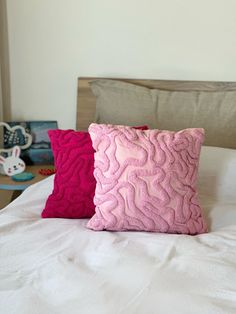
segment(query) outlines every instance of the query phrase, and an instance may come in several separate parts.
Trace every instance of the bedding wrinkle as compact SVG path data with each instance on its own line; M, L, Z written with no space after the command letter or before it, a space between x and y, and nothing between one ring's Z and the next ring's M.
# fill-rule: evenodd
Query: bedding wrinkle
M138 303L138 301L142 295L146 294L147 295L150 289L150 282L148 282L142 287L140 287L140 290L136 292L137 293L133 296L131 298L128 302L127 304L122 305L121 310L120 308L117 312L117 314L127 313L131 313L130 312L136 303Z

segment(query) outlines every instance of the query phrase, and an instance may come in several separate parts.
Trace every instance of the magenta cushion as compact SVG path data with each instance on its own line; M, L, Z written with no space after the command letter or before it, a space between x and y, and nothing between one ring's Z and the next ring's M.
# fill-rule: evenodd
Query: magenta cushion
M87 132L79 132L72 130L52 130L48 131L54 156L56 171L54 182L54 188L52 194L48 197L45 208L42 213L42 218L82 218L91 217L94 213L94 205L93 200L96 182L93 175L94 165L94 153L90 136Z
M56 172L54 182L54 186L52 194L48 198L44 209L41 216L44 218L90 218L95 212L95 207L93 201L96 182L93 174L94 168L94 151L89 133L71 130L51 130L48 132L53 152L55 161ZM148 129L148 126L141 126L140 129Z
M196 190L197 174L200 152L204 137L204 129L188 129L177 132L154 130L143 131L121 126L91 124L89 130L95 151L95 169L94 174L97 181L94 200L96 213L88 222L87 227L96 230L111 230L115 231L130 230L191 234L197 234L207 232L207 227L202 215L202 210L199 203Z

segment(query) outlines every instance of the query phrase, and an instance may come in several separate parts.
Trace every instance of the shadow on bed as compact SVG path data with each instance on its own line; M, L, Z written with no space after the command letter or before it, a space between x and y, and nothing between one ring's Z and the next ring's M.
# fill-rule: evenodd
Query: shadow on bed
M236 175L236 169L235 150L219 148L215 147L206 147L205 145L202 149L199 168L198 189L200 202L202 206L204 215L207 221L208 226L210 231L212 231L212 212L215 207L220 204L227 204L232 196L234 192L233 191L233 187L232 185L233 179Z

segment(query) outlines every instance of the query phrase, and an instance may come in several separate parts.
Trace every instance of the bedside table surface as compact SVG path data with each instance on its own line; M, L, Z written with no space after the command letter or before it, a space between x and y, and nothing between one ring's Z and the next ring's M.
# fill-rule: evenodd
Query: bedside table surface
M20 182L17 182L11 179L12 178L4 175L0 175L0 189L5 190L10 190L14 191L19 190L19 191L24 190L31 185L40 181L48 177L49 176L44 176L38 173L38 172L40 169L44 169L53 168L53 165L35 165L31 166L26 166L25 172L30 172L34 174L35 176L32 180Z

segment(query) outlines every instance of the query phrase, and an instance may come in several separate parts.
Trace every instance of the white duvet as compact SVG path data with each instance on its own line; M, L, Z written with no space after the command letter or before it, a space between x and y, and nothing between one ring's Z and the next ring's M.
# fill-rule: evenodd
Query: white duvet
M236 313L236 150L204 147L202 152L199 181L200 198L210 229L210 233L197 236L188 236L135 232L95 232L85 228L87 220L41 219L40 214L53 185L53 176L29 188L15 201L1 211L0 218L0 313L9 314L52 314L56 313L105 314L121 313L138 314L167 314L171 313L184 314L224 314Z

